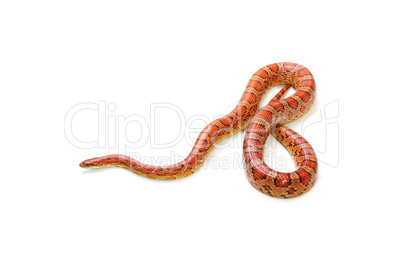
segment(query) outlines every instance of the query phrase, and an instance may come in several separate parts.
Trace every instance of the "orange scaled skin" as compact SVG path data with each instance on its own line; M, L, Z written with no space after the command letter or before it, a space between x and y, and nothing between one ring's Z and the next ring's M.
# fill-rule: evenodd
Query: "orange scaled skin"
M317 158L310 144L297 133L282 125L299 118L311 108L316 94L315 80L308 69L298 64L285 62L268 65L258 70L251 78L238 104L229 114L211 122L200 133L195 144L187 158L180 162L169 166L154 166L141 163L134 159L124 155L111 155L89 159L79 164L82 168L94 167L117 166L125 168L145 177L157 179L174 179L187 176L198 170L214 147L215 144L247 127L243 145L243 161L247 177L252 186L264 194L280 198L296 197L310 190L315 183L317 172ZM297 170L289 173L278 172L268 167L263 160L263 152L265 141L270 133L284 145L292 156L297 166ZM268 88L282 84L287 84L265 107L258 111L259 102ZM284 99L279 98L292 86L297 90L294 94Z

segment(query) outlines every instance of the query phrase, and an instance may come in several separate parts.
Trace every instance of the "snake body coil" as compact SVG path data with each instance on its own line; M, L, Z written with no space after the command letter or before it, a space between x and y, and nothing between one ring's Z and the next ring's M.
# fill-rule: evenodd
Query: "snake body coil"
M286 198L298 196L310 190L314 185L317 173L317 158L310 144L302 137L292 130L282 125L299 118L311 108L316 94L316 90L314 78L308 69L301 65L293 63L283 62L268 65L258 70L251 78L238 104L229 114L211 122L200 133L189 155L181 162L166 166L154 166L141 163L134 159L124 155L111 155L89 159L82 162L80 166L85 168L90 167L120 166L140 175L156 179L174 179L187 176L198 170L202 165L207 156L212 150L215 144L247 127L243 145L243 162L249 182L258 190L265 194L281 198ZM298 169L289 173L278 172L268 167L263 160L263 151L265 142L270 132L280 142L284 145L292 156ZM267 105L258 111L259 103L266 90L274 86L287 84ZM292 86L297 90L294 94L284 99L279 98Z

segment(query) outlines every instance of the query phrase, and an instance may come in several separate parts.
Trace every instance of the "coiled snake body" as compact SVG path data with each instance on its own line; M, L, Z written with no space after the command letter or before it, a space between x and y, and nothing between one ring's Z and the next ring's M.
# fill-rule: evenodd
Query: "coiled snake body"
M208 155L212 150L215 144L247 127L243 145L243 161L247 177L252 186L263 193L276 197L283 198L296 197L310 190L314 185L317 173L317 158L310 144L296 132L282 125L299 118L311 108L316 94L316 90L314 78L308 69L299 64L283 62L268 65L258 70L251 78L238 104L229 114L211 122L200 133L189 155L181 162L166 166L155 166L144 164L127 156L117 154L94 158L83 161L80 166L85 168L92 167L119 166L130 170L145 177L157 179L174 179L188 176L200 168ZM293 172L287 173L275 171L266 165L263 159L263 152L265 141L270 133L285 146L296 163L297 169ZM274 86L286 84L286 85L267 105L258 111L259 103L266 90ZM292 85L296 90L295 94L283 99L279 99Z

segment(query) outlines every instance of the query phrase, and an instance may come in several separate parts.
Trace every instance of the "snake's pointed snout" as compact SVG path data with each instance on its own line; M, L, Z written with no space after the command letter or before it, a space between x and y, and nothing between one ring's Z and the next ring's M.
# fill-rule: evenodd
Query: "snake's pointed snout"
M93 160L95 159L89 159L85 160L78 165L82 168L87 168L85 169L95 167L97 166L97 162L95 161Z
M82 168L87 168L90 166L85 162L87 161L84 161L82 162L78 165Z
M98 168L105 167L109 165L110 165L111 160L112 159L108 156L104 157L98 157L90 159L88 159L80 163L79 166L82 168Z

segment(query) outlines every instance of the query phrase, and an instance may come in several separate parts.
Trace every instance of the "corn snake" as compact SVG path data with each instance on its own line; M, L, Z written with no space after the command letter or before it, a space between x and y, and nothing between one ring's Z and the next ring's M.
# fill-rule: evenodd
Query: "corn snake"
M303 66L295 63L283 62L268 65L258 70L251 78L237 106L228 114L209 123L200 133L189 155L181 162L166 166L155 166L144 164L126 155L117 154L94 158L83 161L80 166L84 168L94 167L117 166L125 168L145 177L156 179L175 179L190 175L200 168L208 155L213 150L215 144L230 136L235 134L247 127L243 145L243 162L248 180L253 187L265 194L280 198L296 197L310 190L316 181L317 171L317 159L314 151L309 143L297 133L281 124L297 120L310 109L314 101L316 93L315 81L309 70ZM279 172L268 167L263 160L263 151L265 142L270 133L288 150L295 162L297 170L289 173ZM267 89L277 85L285 85L269 103L258 111L260 101ZM283 95L292 85L297 92L287 98L281 99Z

